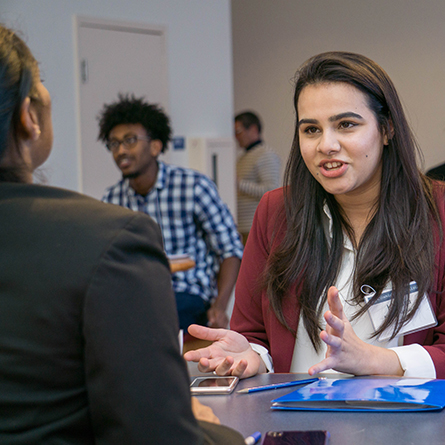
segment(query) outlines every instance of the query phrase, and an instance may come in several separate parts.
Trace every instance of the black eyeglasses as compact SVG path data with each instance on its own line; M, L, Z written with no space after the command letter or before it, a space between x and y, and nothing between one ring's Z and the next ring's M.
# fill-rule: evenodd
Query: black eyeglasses
M114 139L106 143L106 147L107 147L109 151L114 152L118 151L121 144L123 144L126 149L130 149L134 148L137 144L138 141L141 140L150 141L150 138L142 136L134 135L132 136L127 136L122 140Z

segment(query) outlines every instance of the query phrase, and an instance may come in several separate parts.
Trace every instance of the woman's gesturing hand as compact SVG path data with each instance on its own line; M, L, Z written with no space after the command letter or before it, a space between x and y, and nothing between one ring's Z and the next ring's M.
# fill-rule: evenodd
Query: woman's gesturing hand
M237 332L225 329L214 329L196 325L190 325L188 331L191 335L197 338L213 342L210 346L200 349L186 352L183 357L189 361L198 362L198 369L202 372L209 372L213 371L218 375L233 375L242 378L250 377L260 372L266 372L266 369L259 355L253 350L245 337Z
M356 375L384 374L403 375L403 371L400 365L397 354L391 350L369 344L360 339L355 333L349 321L346 317L343 311L343 307L338 294L338 290L334 287L330 287L328 291L328 303L330 310L323 314L327 324L325 330L320 333L320 337L327 346L326 358L317 364L311 367L307 372L311 375L330 369Z

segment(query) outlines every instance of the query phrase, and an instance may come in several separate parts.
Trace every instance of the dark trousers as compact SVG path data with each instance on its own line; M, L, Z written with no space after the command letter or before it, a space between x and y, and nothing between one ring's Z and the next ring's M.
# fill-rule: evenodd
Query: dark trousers
M203 300L200 296L183 292L177 292L175 295L178 314L180 327L182 329L186 332L189 325L193 324L197 324L206 326L208 322L207 315L207 311L210 307L209 303Z

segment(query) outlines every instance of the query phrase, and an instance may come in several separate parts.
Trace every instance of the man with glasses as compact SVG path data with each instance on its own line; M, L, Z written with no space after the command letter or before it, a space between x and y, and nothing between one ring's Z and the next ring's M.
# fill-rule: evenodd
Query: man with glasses
M254 214L262 196L266 192L279 187L280 183L280 174L281 164L280 159L276 153L262 141L261 135L262 125L258 116L254 113L250 111L246 111L235 116L234 123L234 131L238 144L243 150L243 154L238 158L237 165L237 205L238 227L243 239L243 243L245 243L253 221Z
M206 324L213 327L228 327L226 307L236 281L243 250L235 224L228 208L222 201L213 182L206 176L193 170L166 164L157 159L160 153L164 152L171 137L171 130L168 117L157 105L147 103L141 98L119 95L118 101L104 106L99 116L99 139L105 143L122 175L122 180L106 190L103 201L146 213L156 220L161 229L166 253L170 256L186 254L194 260L195 267L186 271L175 272L172 276L172 282L175 293L180 324L184 332L191 323Z

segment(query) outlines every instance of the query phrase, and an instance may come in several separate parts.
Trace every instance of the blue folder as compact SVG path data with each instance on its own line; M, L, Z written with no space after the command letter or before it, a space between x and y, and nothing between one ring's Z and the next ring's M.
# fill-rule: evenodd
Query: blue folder
M272 409L281 410L349 411L389 411L394 412L409 411L442 410L445 406L445 380L435 379L401 378L364 378L356 377L348 379L322 379L307 385L277 399L272 400Z

